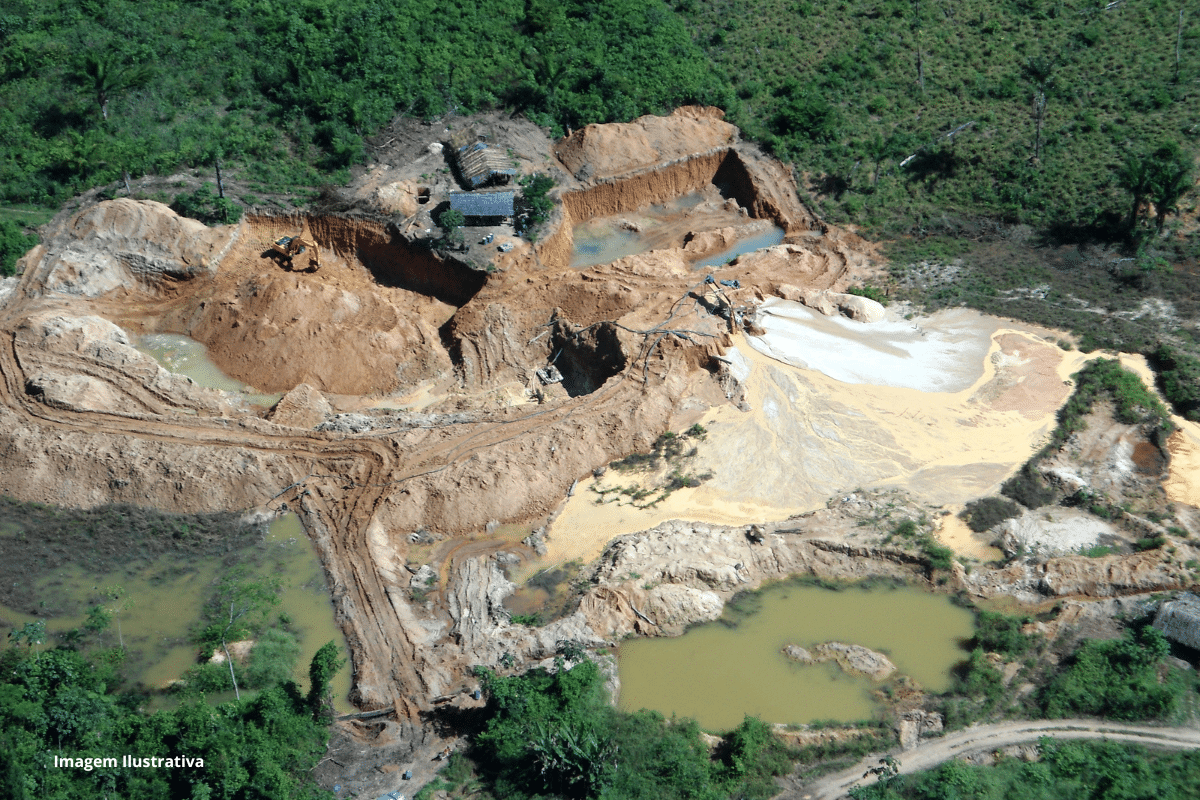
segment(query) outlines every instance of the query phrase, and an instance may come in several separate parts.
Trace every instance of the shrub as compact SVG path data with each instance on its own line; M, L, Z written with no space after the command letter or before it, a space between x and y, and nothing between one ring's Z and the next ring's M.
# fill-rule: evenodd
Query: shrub
M980 611L976 619L976 633L972 644L988 652L992 652L1011 657L1019 657L1029 651L1039 639L1022 633L1022 626L1031 621L1029 617L1013 617L994 612Z
M960 516L964 519L971 530L977 532L983 532L1008 519L1019 516L1022 512L1020 506L1011 501L995 497L989 497L968 502Z
M0 276L9 276L14 275L16 262L27 252L38 243L38 237L25 235L20 225L11 219L0 218Z
M522 189L516 212L516 229L520 233L530 236L537 227L548 220L554 205L553 200L546 195L555 185L554 180L547 175L540 173L523 177L520 182Z
M1037 472L1032 461L1025 464L1018 473L1004 483L1001 488L1002 494L1013 499L1030 509L1035 509L1055 501L1057 494L1053 488L1046 484L1044 480Z
M1165 537L1159 536L1141 538L1132 545L1134 550L1139 551L1143 551L1160 548L1166 543Z
M788 772L792 764L791 754L770 732L770 726L751 717L727 735L721 762L714 764L700 738L700 729L693 720L666 720L657 712L622 713L607 704L601 672L593 661L585 660L568 670L560 668L553 675L539 668L516 677L499 677L485 669L478 670L489 696L485 729L477 738L472 754L494 797L556 796L569 798L606 797L714 800L721 797L767 798L778 792L772 777Z
M861 296L873 300L884 306L889 305L889 299L883 290L869 285L863 286L854 286L847 289L847 293L852 295Z
M1193 421L1200 420L1200 359L1180 352L1166 344L1161 344L1149 354L1149 361L1156 372L1159 388L1178 413Z
M225 198L218 197L214 194L212 184L207 182L191 193L177 194L171 206L178 214L198 220L208 225L236 223L240 218L243 210L241 206Z
M1170 673L1165 681L1159 680L1159 666L1170 651L1168 643L1156 629L1148 625L1128 632L1119 640L1087 641L1076 651L1062 671L1045 687L1040 697L1045 716L1052 718L1086 715L1132 720L1167 717L1174 711L1185 688L1176 675Z
M251 651L249 664L246 669L246 681L248 686L261 689L283 684L292 678L300 652L300 646L295 637L287 631L276 628L264 630Z
M985 700L989 705L999 701L1003 693L1002 675L988 660L983 649L977 646L972 651L967 661L959 665L955 672L955 681L953 693L977 700Z
M228 663L206 663L190 667L182 677L182 683L174 684L172 690L186 695L207 694L218 694L233 691ZM240 686L245 683L245 669L235 661L234 666L234 672Z
M953 552L950 548L937 544L931 537L926 537L922 543L922 547L925 555L928 560L930 568L936 570L948 570L952 568L953 562Z

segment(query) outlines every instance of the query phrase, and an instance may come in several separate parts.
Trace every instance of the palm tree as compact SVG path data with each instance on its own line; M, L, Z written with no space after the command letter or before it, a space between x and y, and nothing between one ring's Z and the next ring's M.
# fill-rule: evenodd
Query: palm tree
M1117 180L1120 187L1132 193L1132 203L1127 222L1128 228L1132 231L1136 225L1141 206L1147 196L1153 188L1153 172L1150 166L1149 159L1140 154L1129 154L1124 163L1117 171Z
M1166 215L1176 207L1179 200L1191 187L1191 172L1186 162L1180 160L1158 164L1150 196L1155 206L1155 216L1156 230L1161 232L1164 224Z
M152 79L154 74L153 67L145 64L118 68L111 59L105 59L92 54L85 55L84 73L101 110L103 119L108 120L108 104L111 98L126 91L144 88Z

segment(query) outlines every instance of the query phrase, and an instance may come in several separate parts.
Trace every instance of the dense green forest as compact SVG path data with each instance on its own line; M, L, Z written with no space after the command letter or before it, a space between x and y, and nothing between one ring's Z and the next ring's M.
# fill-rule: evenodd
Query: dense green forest
M139 693L119 690L122 649L82 645L79 639L47 649L39 646L44 639L44 629L33 623L10 634L11 645L0 653L0 795L15 800L115 797L151 800L166 798L236 798L240 800L333 797L312 783L309 773L325 750L328 722L325 699L329 680L340 664L333 643L318 651L310 666L311 686L306 696L290 679L268 686L253 697L212 706L201 695L188 698L175 708L146 714ZM193 760L174 768L124 766L125 755L140 759L186 757ZM74 759L117 759L117 766L56 766L55 757Z
M593 121L627 119L689 101L721 102L721 85L680 19L658 0L557 4L551 3L330 0L202 0L198 2L109 0L12 0L0 15L0 202L57 205L83 189L146 173L169 174L182 166L208 165L220 160L270 192L345 180L345 168L365 158L363 139L401 113L423 117L509 106L556 130Z
M399 114L423 117L496 108L519 110L557 134L588 122L626 120L687 102L716 103L737 125L811 177L827 214L895 230L919 229L944 213L985 216L1069 230L1120 227L1135 220L1144 200L1154 202L1156 226L1183 201L1200 129L1196 82L1200 72L1200 20L1169 0L1106 3L1099 0L842 0L825 4L784 0L541 0L432 3L428 0L195 0L10 0L0 16L0 202L56 206L83 189L133 176L223 162L265 191L286 191L345 179L345 168L367 158L363 140Z

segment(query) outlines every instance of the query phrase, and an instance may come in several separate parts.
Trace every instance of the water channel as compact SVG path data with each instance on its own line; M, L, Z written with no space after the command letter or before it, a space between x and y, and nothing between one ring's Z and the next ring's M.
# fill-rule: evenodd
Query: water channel
M789 582L772 586L739 605L753 613L728 609L720 621L697 626L677 638L640 638L623 642L618 655L621 684L620 707L626 710L649 708L669 716L690 717L712 731L732 729L748 714L778 723L806 723L816 720L852 721L871 718L881 708L871 693L881 685L866 677L849 675L834 663L804 665L791 661L780 651L790 643L806 647L829 641L860 645L886 654L898 668L897 675L906 675L931 692L948 690L953 666L967 657L962 644L973 635L973 613L950 603L950 598L909 587L851 587L835 590Z
M224 374L209 357L205 346L200 342L180 334L149 334L136 338L135 348L152 357L164 368L171 372L189 377L201 386L242 395L246 402L255 405L274 405L283 395L278 393L259 393L253 388Z

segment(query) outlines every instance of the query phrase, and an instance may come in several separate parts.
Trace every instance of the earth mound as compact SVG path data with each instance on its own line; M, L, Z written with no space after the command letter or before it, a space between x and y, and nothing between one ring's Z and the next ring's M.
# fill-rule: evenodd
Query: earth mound
M45 291L95 298L110 291L131 286L153 290L161 287L167 279L182 280L215 274L220 263L241 234L241 226L210 228L195 220L181 217L160 202L118 199L99 203L53 225L44 237L44 242L25 257L26 270L36 272Z

